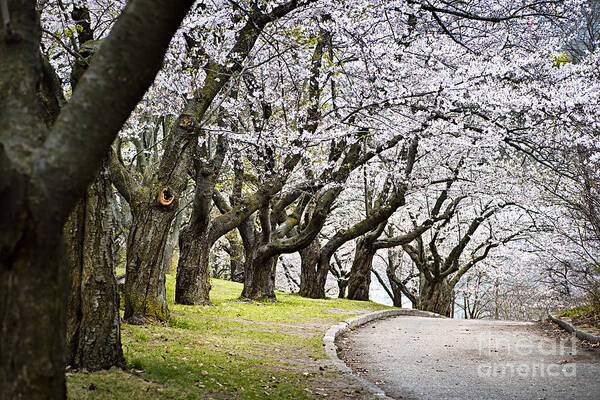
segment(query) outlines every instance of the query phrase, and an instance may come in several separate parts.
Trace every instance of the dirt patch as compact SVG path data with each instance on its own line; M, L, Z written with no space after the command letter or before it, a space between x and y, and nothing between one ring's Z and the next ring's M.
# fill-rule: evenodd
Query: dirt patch
M554 338L554 339L564 341L570 345L574 339L576 344L580 348L594 351L600 353L600 344L596 343L596 344L581 340L573 336L573 334L566 331L553 322L549 320L543 320L535 323L531 328L532 329L544 335L544 336Z
M588 314L578 315L570 317L570 321L574 326L579 327L585 328L590 327L594 328L600 332L600 314L590 313Z
M338 357L347 365L353 370L356 375L360 376L364 375L369 371L365 368L365 364L361 357L365 356L365 353L359 352L352 349L352 341L348 335L351 334L351 331L342 334L337 340L336 346Z
M311 356L296 358L289 358L275 357L275 359L286 364L276 367L288 371L295 371L300 372L304 375L310 377L310 386L305 388L304 391L313 397L338 400L344 399L353 400L372 400L372 395L368 392L364 391L362 387L357 386L354 381L345 376L341 376L333 364L327 359L322 359Z

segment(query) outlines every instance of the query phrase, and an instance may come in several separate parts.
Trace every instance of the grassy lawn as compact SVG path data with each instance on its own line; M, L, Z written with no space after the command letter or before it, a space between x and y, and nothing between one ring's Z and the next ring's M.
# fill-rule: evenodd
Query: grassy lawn
M327 368L322 342L323 333L332 323L363 313L388 307L374 303L334 299L320 300L305 299L293 294L277 293L278 303L246 303L238 300L243 285L221 280L213 280L211 296L214 306L182 306L173 304L175 280L173 276L167 276L167 294L172 315L170 323L142 326L122 325L122 339L128 370L113 369L94 373L74 372L66 373L69 399L298 399L351 397L341 377L335 372Z

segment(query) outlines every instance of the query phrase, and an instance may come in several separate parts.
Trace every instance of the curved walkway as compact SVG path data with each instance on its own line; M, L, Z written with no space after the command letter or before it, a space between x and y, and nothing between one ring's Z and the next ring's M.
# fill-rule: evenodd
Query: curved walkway
M478 320L460 320L401 316L372 322L342 336L338 342L342 349L341 356L356 373L381 387L388 396L399 399L437 400L502 399L535 400L600 399L600 350L578 347L578 342L565 335L555 339L545 335L534 323Z

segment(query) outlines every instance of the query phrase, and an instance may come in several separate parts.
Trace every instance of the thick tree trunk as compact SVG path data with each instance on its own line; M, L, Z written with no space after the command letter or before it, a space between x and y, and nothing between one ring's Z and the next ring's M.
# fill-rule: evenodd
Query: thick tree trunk
M40 16L35 1L2 1L3 24L0 30L0 118L3 128L0 135L0 399L66 399L65 375L65 337L68 270L62 231L69 214L89 183L93 180L112 141L160 69L169 42L193 1L155 2L128 4L103 45L101 53L91 66L90 77L74 93L68 106L62 109L60 118L50 128L53 118L43 114L46 101L37 99L38 92L46 85L40 53ZM124 80L124 75L114 71L130 71L141 64L145 65Z
M67 270L60 226L44 235L36 227L37 220L26 215L22 215L21 225L13 231L4 231L3 234L13 234L20 239L17 247L9 255L2 254L0 264L0 399L29 399L66 398L66 391L64 374L65 324L66 320L65 305L67 289ZM30 227L23 232L22 226Z
M127 244L126 282L124 287L125 321L136 324L142 324L150 320L167 321L169 314L166 299L165 276L163 259L170 226L177 208L173 204L166 206L162 205L157 201L155 196L149 195L150 199L131 206L132 216L132 222ZM157 187L156 193L160 191Z
M354 260L351 268L350 277L348 284L348 294L347 298L353 300L369 300L369 291L371 279L371 267L375 251L372 246L372 242L361 238L357 243Z
M62 399L66 397L64 370L65 366L64 352L65 348L66 304L68 287L67 262L62 234L62 218L51 202L45 207L38 203L45 202L42 192L34 179L27 177L11 165L4 152L5 147L0 143L0 238L0 399Z
M452 313L453 293L449 287L446 279L430 281L421 276L419 292L419 298L417 308L424 311L434 312L445 316L450 317Z
M175 302L179 304L194 305L211 305L209 294L211 288L209 271L210 253L211 248L214 243L210 236L209 226L211 218L210 213L212 202L212 197L220 170L227 148L227 142L223 137L219 137L215 158L210 157L210 149L204 144L198 150L194 160L194 169L196 173L193 207L189 223L181 232L179 241L180 253L177 272Z
M321 260L322 257L320 244L316 238L305 248L299 251L301 258L300 290L299 291L300 296L311 298L325 298L325 286L327 274L329 266L328 260Z
M276 301L276 297L274 289L276 266L277 258L274 257L265 259L260 257L257 251L258 246L254 246L250 251L246 251L246 258L244 276L244 285L241 297L252 300L261 301Z
M106 369L116 365L121 367L124 363L121 345L120 328L119 301L113 264L111 213L110 204L111 186L104 170L89 187L83 200L77 204L64 227L69 265L71 290L67 306L67 341L66 362L73 367L93 370Z
M206 229L202 232L194 232L193 227L188 225L181 231L179 244L180 248L176 284L175 303L180 304L195 305L193 304L207 305L211 304L209 294L211 287L209 273L209 258L211 245Z

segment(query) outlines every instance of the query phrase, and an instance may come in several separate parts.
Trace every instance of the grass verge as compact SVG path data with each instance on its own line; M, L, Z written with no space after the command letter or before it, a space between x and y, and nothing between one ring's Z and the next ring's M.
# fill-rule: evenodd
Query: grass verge
M238 299L242 286L236 283L212 279L211 299L215 306L191 306L173 305L175 276L167 276L167 294L172 317L168 323L142 326L122 325L122 339L128 370L114 369L92 373L77 371L67 371L68 398L73 399L282 399L347 398L353 397L336 372L327 368L321 337L330 325L352 316L389 307L374 303L334 299L318 300L306 299L294 294L277 293L278 303L246 303Z

